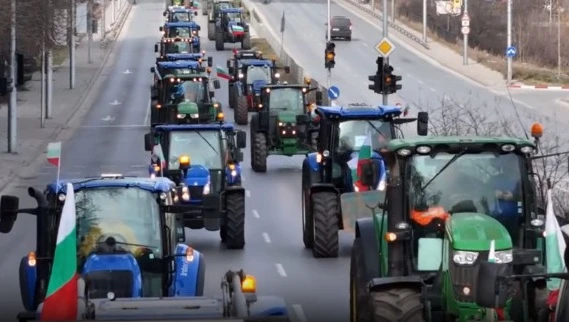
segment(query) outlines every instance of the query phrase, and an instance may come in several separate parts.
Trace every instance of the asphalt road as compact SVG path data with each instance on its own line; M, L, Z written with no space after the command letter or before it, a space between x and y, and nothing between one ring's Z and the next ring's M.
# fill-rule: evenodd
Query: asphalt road
M394 74L403 76L403 88L398 94L403 101L415 106L429 110L439 107L443 101L473 109L485 109L490 115L498 110L508 119L512 119L515 113L506 88L488 89L443 68L403 44L396 39L391 38L396 48L390 57L390 63L395 69ZM251 0L273 31L279 32L281 19L284 10L286 17L286 24L284 38L284 46L294 59L313 77L321 81L326 81L326 71L323 65L323 54L325 46L325 24L327 17L326 0L272 0L268 5L259 0ZM353 25L353 37L351 42L336 40L336 65L333 71L332 84L338 86L341 92L339 102L344 104L354 102L381 103L381 97L368 90L368 75L374 74L376 69L375 61L378 54L373 47L383 38L379 22L353 9L348 10L332 1L331 14L350 17ZM560 91L545 91L541 92L511 89L511 94L524 123L528 128L535 119L548 118L566 125L569 121L568 105L559 103L558 98L568 96ZM390 30L390 35L402 39L396 31ZM390 104L399 99L390 99Z
M220 243L218 232L186 231L191 245L204 253L207 262L206 295L218 295L221 276L229 269L243 269L257 277L259 293L284 296L298 321L326 320L331 322L348 320L348 271L350 244L349 236L342 235L341 257L336 259L316 260L303 246L301 237L300 180L301 157L289 158L272 157L269 161L269 173L257 175L250 170L249 149L245 149L244 184L247 190L246 209L246 249L241 251L226 250ZM163 2L140 0L133 9L115 48L113 65L104 72L102 78L103 84L92 107L71 139L63 143L61 178L71 178L98 175L102 173L117 173L146 176L148 153L143 150L143 136L148 130L149 87L151 83L149 68L154 62L153 44L160 38L158 27L162 21ZM35 248L35 219L24 214L18 219L12 233L0 236L0 316L7 321L13 321L18 311L22 310L19 293L18 268L20 258ZM20 196L22 207L34 207L33 201L27 195L26 190L29 185L42 189L56 178L56 169L46 164L27 180L18 182L6 193ZM224 66L232 47L229 43L225 52L215 52L213 42L208 41L203 32L204 47L214 58L214 63ZM227 108L227 85L222 81L222 87L216 94L226 108L226 119L233 120L232 111ZM205 30L205 19L201 15L197 18Z

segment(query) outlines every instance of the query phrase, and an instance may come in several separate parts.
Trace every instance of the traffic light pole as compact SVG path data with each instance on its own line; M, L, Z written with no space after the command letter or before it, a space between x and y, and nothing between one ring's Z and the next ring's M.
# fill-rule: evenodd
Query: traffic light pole
M383 1L382 6L383 6L382 10L383 28L383 36L385 40L388 36L388 7L387 0L381 0ZM383 98L383 105L388 105L388 95L385 93L382 94ZM389 59L387 56L384 60L384 67L389 65Z
M10 56L10 77L8 85L10 90L9 95L9 107L8 112L9 116L8 127L8 153L17 153L17 91L16 86L17 82L16 71L16 0L11 0L11 33Z
M331 42L331 0L327 0L327 43ZM327 79L327 87L330 88L331 86L331 68L328 68Z

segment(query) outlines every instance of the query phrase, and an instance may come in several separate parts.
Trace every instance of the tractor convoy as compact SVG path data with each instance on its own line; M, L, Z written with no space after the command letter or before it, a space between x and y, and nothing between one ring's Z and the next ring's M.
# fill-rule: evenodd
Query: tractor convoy
M27 194L36 201L35 208L21 208L18 196L2 195L0 202L0 233L10 233L18 217L28 213L36 218L36 245L19 263L20 294L24 309L17 320L71 320L70 316L45 317L52 313L54 283L62 283L63 273L76 277L65 304L76 307L76 320L107 320L174 321L187 320L228 321L291 321L284 298L257 294L256 278L241 270L224 273L219 296L205 296L206 255L188 244L193 230L217 231L227 253L245 249L246 196L242 164L249 139L250 168L260 175L267 172L268 156L303 156L299 186L301 214L290 214L301 222L303 245L316 258L338 258L342 231L353 236L349 276L350 322L472 322L476 321L569 322L567 271L552 272L546 268L556 258L549 254L551 243L547 241L545 208L537 191L535 160L569 154L544 155L539 151L543 128L538 122L531 127L533 140L510 137L475 137L430 136L427 111L408 118L406 109L388 105L323 103L323 92L306 76L298 85L281 81L281 72L290 73L290 66L281 66L251 47L251 36L244 10L231 0L205 0L200 3L202 14L207 17L207 37L219 52L230 42L235 47L227 63L227 73L212 73L213 59L203 51L194 1L172 1L163 13L162 39L155 44L156 62L150 69L152 75L148 133L144 134L144 148L149 154L147 177L132 177L115 174L55 181L42 190L30 187ZM378 73L368 78L375 83L368 88L379 94L392 94L401 88L398 77L378 58ZM552 279L562 280L556 304L545 308L540 299L552 295L544 285ZM215 98L222 78L227 80L228 104ZM233 110L235 124L225 122L224 105ZM332 68L327 59L335 54L326 49L327 68ZM238 126L249 124L248 134ZM404 125L413 124L412 136ZM569 262L569 249L565 254L565 267Z

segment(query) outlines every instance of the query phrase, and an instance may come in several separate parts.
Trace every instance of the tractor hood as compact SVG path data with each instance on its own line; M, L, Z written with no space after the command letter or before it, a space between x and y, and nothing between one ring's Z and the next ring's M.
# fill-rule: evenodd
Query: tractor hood
M281 111L277 113L278 122L289 123L295 123L296 121L296 117L297 113L290 111Z
M189 101L185 101L178 104L177 109L178 114L198 114L199 112L197 103Z
M260 93L262 87L269 84L264 80L256 80L252 82L252 84L253 92L257 94L258 93Z
M202 165L192 165L188 170L185 178L184 179L184 183L188 186L201 186L206 185L209 180L210 172L208 168Z
M452 215L447 222L446 227L453 249L459 250L480 251L489 251L491 239L495 241L495 250L512 249L512 242L508 231L499 221L490 216L479 213L458 213Z

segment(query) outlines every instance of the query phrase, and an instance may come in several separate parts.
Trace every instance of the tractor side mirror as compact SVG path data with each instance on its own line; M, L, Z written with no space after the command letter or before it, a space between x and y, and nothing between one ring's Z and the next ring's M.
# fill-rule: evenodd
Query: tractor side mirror
M290 66L285 66L284 69L285 73L288 74L290 73Z
M163 16L167 16L167 11L163 11Z
M479 306L487 308L500 308L505 306L506 302L510 295L508 291L508 280L499 277L504 277L509 275L509 268L507 264L500 264L484 261L480 263L480 265L476 285L476 302Z
M216 80L213 81L214 89L220 89L220 81L216 79Z
M152 151L154 147L154 137L152 133L148 133L144 135L145 151Z
M296 123L299 125L308 124L310 121L310 117L306 114L301 114L296 116Z
M176 227L176 238L178 242L178 243L182 243L186 241L185 230L183 226L183 214L176 214L176 221L180 223Z
M159 29L160 32L163 32L164 30L163 26L160 26Z
M428 133L428 120L429 122L428 112L419 112L417 118L417 134L420 136L426 136Z
M208 67L213 67L213 56L212 58L211 56L207 58L207 63Z
M233 75L235 70L234 69L234 68L230 66L229 68L228 66L228 73L231 75Z
M197 26L197 30L200 31L201 31L201 26ZM197 11L196 14L197 16Z
M154 74L156 71L155 67L151 67L150 70L150 72Z
M0 233L9 233L12 229L16 220L17 214L19 207L19 198L15 196L5 195L0 198Z
M238 163L243 162L243 152L239 151L238 151L234 153L234 161Z
M227 60L226 66L227 68L231 68L232 64L231 65L231 60Z
M315 97L316 105L322 105L323 103L323 95L322 91L318 90L317 90L315 94Z
M209 93L211 98L215 97L215 92L214 91L210 91Z
M246 148L246 132L242 131L237 131L236 136L236 142L237 148L242 149Z
M159 46L160 45L156 44L154 46L154 52L157 53L159 52Z
M378 170L377 163L370 159L368 159L367 162L362 163L361 166L361 174L360 180L364 186L373 186L377 182L378 176Z

